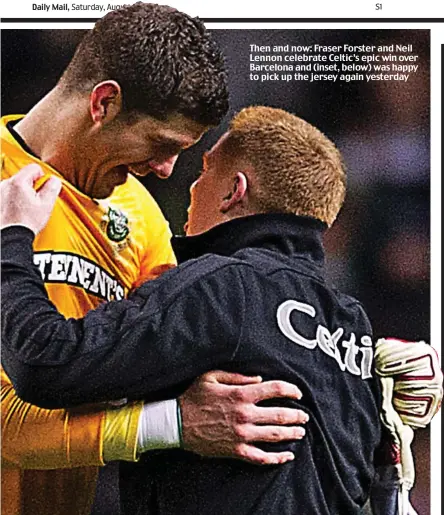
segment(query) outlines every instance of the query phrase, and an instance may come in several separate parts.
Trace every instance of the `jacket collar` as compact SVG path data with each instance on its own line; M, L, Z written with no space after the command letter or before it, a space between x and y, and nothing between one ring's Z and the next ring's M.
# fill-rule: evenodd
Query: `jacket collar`
M174 237L171 241L179 263L187 260L199 257L206 253L211 253L225 256L229 256L244 248L251 247L259 247L280 252L287 255L297 254L304 256L320 265L324 263L324 252L322 242L322 234L327 226L322 222L312 218L280 213L281 214L259 214L235 219L216 226L208 231L197 236L185 237Z

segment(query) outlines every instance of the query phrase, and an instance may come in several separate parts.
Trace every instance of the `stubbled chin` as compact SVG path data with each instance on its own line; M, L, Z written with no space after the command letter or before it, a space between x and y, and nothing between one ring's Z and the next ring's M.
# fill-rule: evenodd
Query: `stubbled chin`
M129 172L136 176L141 177L143 176L143 174L137 171L137 170L130 166L128 166L128 168Z
M129 165L127 168L132 174L138 177L144 177L150 173L153 171L149 168L150 167L145 166L142 168L131 166Z
M160 179L168 179L171 175L171 171L166 170L162 169L157 169L153 168L148 165L140 166L142 167L128 165L128 170L134 175L138 177L145 177L149 174L154 174Z

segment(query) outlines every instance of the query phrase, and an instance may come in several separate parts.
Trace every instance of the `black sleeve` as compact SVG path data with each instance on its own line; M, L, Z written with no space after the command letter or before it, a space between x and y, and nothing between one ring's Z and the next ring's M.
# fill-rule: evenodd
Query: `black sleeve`
M149 398L151 394L190 380L206 371L223 366L231 361L237 349L245 306L245 296L240 273L235 266L216 257L209 256L187 263L168 272L158 279L145 284L126 300L104 304L81 319L64 319L49 300L38 269L33 265L32 232L24 228L13 227L2 230L2 291L1 302L2 314L2 362L19 396L24 400L46 408L67 407L78 404L123 398Z

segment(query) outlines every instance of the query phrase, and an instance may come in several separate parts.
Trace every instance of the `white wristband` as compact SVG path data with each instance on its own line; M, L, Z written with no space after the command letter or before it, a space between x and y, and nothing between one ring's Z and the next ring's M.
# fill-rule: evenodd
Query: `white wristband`
M139 419L137 449L138 453L142 453L149 450L159 449L176 448L180 447L180 432L178 416L178 407L176 398L164 401L146 404L143 407Z

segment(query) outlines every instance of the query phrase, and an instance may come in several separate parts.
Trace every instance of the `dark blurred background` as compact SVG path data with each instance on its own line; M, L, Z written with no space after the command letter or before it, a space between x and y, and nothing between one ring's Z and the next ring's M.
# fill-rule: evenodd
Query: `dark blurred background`
M430 51L429 30L213 30L227 59L231 100L231 114L248 105L259 104L284 108L314 124L333 140L342 152L348 169L348 192L346 202L337 222L327 234L325 240L328 258L328 272L331 282L362 301L373 323L375 337L396 336L406 339L430 341L430 141ZM249 52L252 43L259 45L341 44L371 45L412 44L420 69L406 82L254 82L249 80ZM72 56L84 30L1 30L1 105L2 115L25 113L53 87ZM226 123L205 136L201 142L180 157L173 177L164 182L150 176L142 181L159 202L175 233L182 232L189 198L188 189L199 172L202 153L214 143L226 127ZM430 511L429 430L418 430L414 444L417 477L411 501L421 515L428 515Z

